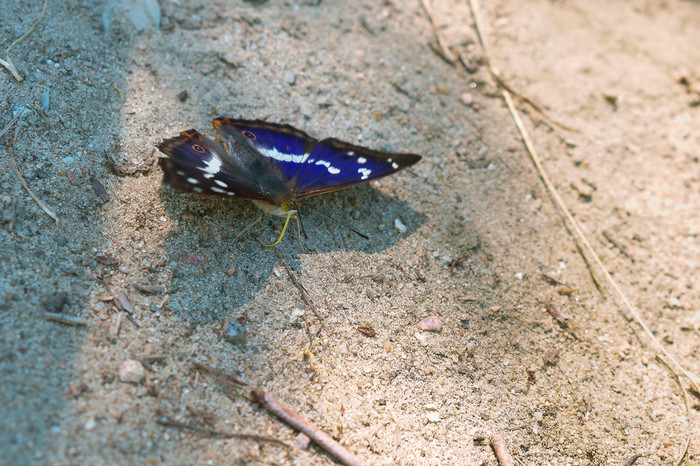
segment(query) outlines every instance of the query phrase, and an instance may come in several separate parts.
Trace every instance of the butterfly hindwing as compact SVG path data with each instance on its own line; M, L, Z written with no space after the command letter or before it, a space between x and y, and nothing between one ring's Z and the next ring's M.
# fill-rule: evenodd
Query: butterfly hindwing
M157 159L164 173L163 182L183 191L247 199L258 199L267 200L268 198L259 188L256 182L250 179L245 170L221 145L204 137L195 130L188 130L173 138L162 141L157 147L166 156Z

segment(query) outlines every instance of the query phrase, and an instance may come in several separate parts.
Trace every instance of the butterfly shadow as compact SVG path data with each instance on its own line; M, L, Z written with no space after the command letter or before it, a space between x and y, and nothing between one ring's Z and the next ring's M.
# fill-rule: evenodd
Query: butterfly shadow
M244 305L256 296L279 262L279 255L259 242L273 243L279 236L285 219L264 215L261 220L240 237L240 233L262 215L249 201L180 193L164 185L159 191L167 214L178 225L166 235L165 249L173 269L172 296L170 308L187 321L203 324L220 319ZM303 224L309 240L299 239L295 222L291 222L277 250L291 268L303 276L304 266L300 258L309 254L320 254L338 251L355 251L365 254L374 254L385 250L414 233L423 222L423 217L399 198L385 194L370 185L360 185L343 191L307 199L300 206ZM350 225L371 239L365 239L310 207L322 210L332 217ZM336 267L327 273L341 273L342 263L336 260ZM399 231L394 224L398 218L403 231Z

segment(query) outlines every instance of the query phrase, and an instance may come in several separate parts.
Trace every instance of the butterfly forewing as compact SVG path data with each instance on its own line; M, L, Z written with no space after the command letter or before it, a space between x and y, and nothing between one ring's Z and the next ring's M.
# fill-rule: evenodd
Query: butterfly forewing
M296 174L294 181L294 194L299 199L322 193L335 191L383 177L415 164L421 157L414 154L399 154L376 151L354 145L335 139L326 139L317 144Z
M269 159L271 163L279 169L283 178L287 180L291 179L317 143L317 140L312 138L305 133L290 126L271 123L260 120L237 120L220 117L213 121L214 126L225 141L243 136L247 143L256 149L260 154Z
M183 191L249 199L260 199L267 200L267 196L261 192L256 182L248 177L237 161L233 159L222 146L206 138L194 130L188 130L173 138L162 141L157 147L167 157L161 157L158 161L164 173L163 182Z

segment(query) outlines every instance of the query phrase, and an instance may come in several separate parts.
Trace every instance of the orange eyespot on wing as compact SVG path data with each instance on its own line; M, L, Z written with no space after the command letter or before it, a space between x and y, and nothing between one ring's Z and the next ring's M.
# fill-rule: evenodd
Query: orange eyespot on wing
M257 138L255 134L251 131L247 130L243 130L245 131L242 131L242 134L251 140L256 140Z
M196 144L195 144L191 146L193 150L199 153L203 153L207 151L200 145Z

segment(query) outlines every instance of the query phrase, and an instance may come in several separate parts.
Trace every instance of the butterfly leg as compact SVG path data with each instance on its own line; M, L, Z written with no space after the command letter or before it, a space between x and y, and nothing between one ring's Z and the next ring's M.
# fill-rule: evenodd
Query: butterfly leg
M236 242L247 232L255 225L260 222L262 218L262 214L260 214L257 219L246 227L238 234L234 240L234 244Z
M261 241L258 238L258 240L263 246L268 247L274 247L278 245L281 241L285 233L289 223L289 221L292 216L293 215L287 215L287 217L284 226L280 235L277 241L271 244L266 244Z
M301 238L302 233L304 238L307 242L308 241L308 237L305 231L301 217L301 216L299 212L297 212L296 218L297 222L298 236L298 240L300 243L301 239Z

